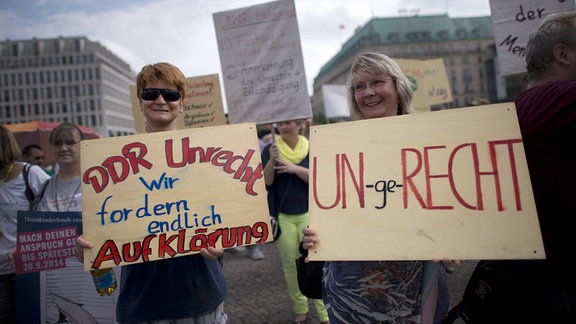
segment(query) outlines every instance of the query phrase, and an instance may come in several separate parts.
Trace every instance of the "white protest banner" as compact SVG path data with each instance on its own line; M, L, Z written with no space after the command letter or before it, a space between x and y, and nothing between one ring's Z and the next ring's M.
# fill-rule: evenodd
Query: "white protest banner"
M85 237L94 244L95 248L85 250L84 269L98 269L199 253L200 248L210 246L224 248L272 241L266 192L255 123L218 126L82 141L81 145L82 195L82 222Z
M184 108L182 113L178 115L176 122L178 130L179 129L214 126L227 124L223 106L220 84L218 74L205 75L187 78L186 98L184 98ZM145 133L145 119L141 109L135 85L131 85L130 89L135 128L137 134Z
M311 107L302 55L301 45L295 7L293 0L282 0L213 14L214 25L217 39L227 103L229 123L254 122L258 124L270 123L287 120L302 119L312 117Z
M544 17L552 13L566 11L570 11L575 9L575 0L508 0L504 1L498 0L490 0L490 4L498 62L500 71L500 76L507 76L522 73L526 71L525 62L525 51L529 35L537 29Z
M309 226L318 232L318 243L309 253L310 260L428 260L446 257L452 259L543 259L545 255L520 131L514 105L508 103L420 113L326 125L313 126L310 135L310 211Z
M322 95L323 99L326 118L349 117L350 113L348 108L346 86L341 84L323 84L322 87Z

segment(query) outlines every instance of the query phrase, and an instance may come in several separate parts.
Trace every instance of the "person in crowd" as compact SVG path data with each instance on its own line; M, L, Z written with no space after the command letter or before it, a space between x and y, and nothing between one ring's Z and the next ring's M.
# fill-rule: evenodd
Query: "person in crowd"
M79 127L75 123L65 122L57 126L50 132L49 139L53 155L60 168L59 172L47 181L34 201L33 211L52 212L82 212L82 206L80 144L85 138ZM83 263L76 260L66 261L66 267L50 271L45 277L46 287L50 287L50 295L56 294L76 303L92 307L96 305L102 313L91 313L92 318L106 318L106 314L113 310L114 300L112 296L101 297L97 295L92 278L89 272L84 271ZM48 299L45 316L48 322L57 322L61 316L59 307ZM62 281L74 283L69 285L60 285ZM15 249L10 257L14 258Z
M41 167L42 169L44 166L45 156L42 147L36 144L30 144L25 147L22 151L22 159L23 161L32 165L37 165Z
M226 282L219 258L225 251L212 247L202 248L199 254L128 265L121 267L121 273L119 293L117 304L116 319L119 323L213 323L217 324L226 323L227 317L224 311L224 300L226 296ZM169 63L162 62L144 66L138 74L136 83L140 106L146 120L146 132L157 132L177 130L176 118L183 110L183 100L186 96L186 79L183 73L175 66ZM94 246L81 235L77 240L76 254L79 259L83 261L83 249Z
M537 30L530 35L525 51L527 89L518 95L515 101L533 191L546 255L546 260L500 261L496 264L507 270L511 283L509 303L500 309L490 310L491 315L501 311L516 322L547 323L576 323L576 279L571 268L571 264L576 245L572 239L576 209L576 155L573 142L576 132L576 11L547 15Z
M30 201L25 192L26 187L23 170L26 163L17 161L21 153L17 142L13 134L4 126L0 124L0 323L16 323L15 290L15 271L14 264L9 259L9 252L16 247L17 227L17 214L19 210L29 210ZM44 182L50 178L39 166L30 166L28 174L28 182L34 194L38 194Z
M53 154L60 168L58 174L48 181L41 195L37 198L35 210L42 211L60 212L75 211L82 211L81 180L80 149L80 142L85 139L83 134L76 124L64 122L53 129L50 134L49 139Z
M449 306L449 297L445 270L442 262L422 261L326 261L324 266L323 285L323 298L326 305L331 323L438 323L446 316ZM352 119L356 120L397 116L414 112L411 102L413 93L410 82L401 69L392 59L383 54L370 52L359 55L352 64L347 81L347 96ZM309 249L319 242L317 231L311 228L304 228L302 241L303 249ZM437 284L437 295L422 292ZM377 274L382 278L378 280L372 279ZM367 284L373 282L378 284Z
M280 135L275 137L275 141L266 147L262 153L262 163L265 167L263 172L266 186L269 191L274 191L279 212L278 216L281 233L280 237L275 241L281 260L285 279L296 315L295 323L305 323L308 315L308 298L301 293L298 284L295 260L299 257L299 247L302 236L302 230L308 223L308 204L309 150L308 139L301 134L303 122L299 120L292 120L278 123ZM322 300L315 298L314 302L318 316L321 322L328 322L328 315Z
M305 137L309 139L310 137L310 129L313 125L313 118L306 118L305 120L303 132L302 133Z
M260 152L262 153L264 151L265 147L274 142L274 138L277 134L276 133L273 124L263 124L257 126L257 136L258 134Z
M23 148L22 153L21 160L32 165L37 165L41 167L48 175L52 175L52 166L46 164L46 160L45 156L44 151L41 146L35 144L31 144Z

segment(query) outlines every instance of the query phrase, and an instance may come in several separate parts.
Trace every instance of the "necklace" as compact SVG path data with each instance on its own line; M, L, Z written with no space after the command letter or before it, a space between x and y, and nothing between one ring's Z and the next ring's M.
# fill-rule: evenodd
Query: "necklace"
M79 182L72 194L68 194L67 192L62 192L61 199L65 205L66 200L64 199L68 198L68 205L65 210L62 210L62 212L68 212L72 206L72 204L76 201L75 196L79 192L81 185L80 179L78 179ZM65 190L67 186L60 181L58 177L55 178L54 185L53 196L57 212L61 212L59 205L60 205L58 198L58 194L59 188Z
M14 167L14 161L12 161L8 170L5 176L0 180L0 184L2 184L9 178L10 174L12 171Z

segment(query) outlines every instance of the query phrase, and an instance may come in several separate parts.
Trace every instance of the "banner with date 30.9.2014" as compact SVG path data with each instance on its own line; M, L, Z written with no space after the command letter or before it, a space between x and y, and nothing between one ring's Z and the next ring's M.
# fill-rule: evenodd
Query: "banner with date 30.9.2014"
M17 252L15 256L16 266L16 295L17 317L19 323L54 323L64 321L70 323L115 323L114 309L116 296L98 296L90 273L85 271L83 263L77 260L74 254L75 239L82 233L82 216L80 212L40 212L20 211L18 215L17 230ZM116 275L119 280L120 274L117 270Z

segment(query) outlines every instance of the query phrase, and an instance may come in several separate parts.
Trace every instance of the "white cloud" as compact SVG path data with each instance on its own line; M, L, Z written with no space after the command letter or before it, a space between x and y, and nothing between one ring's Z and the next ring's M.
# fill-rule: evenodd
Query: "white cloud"
M102 0L98 2L90 1L72 1L60 0L55 6L53 2L36 1L34 6L25 0L31 6L25 6L20 2L10 1L0 7L0 39L48 38L62 36L86 36L90 39L99 42L128 63L136 73L145 64L161 61L168 61L180 67L187 76L221 73L219 57L212 17L213 13L269 2L265 0L206 0L122 1ZM332 58L357 27L364 25L371 17L382 17L397 16L400 9L420 8L419 15L449 13L453 16L476 16L489 14L489 0L458 1L454 0L402 0L388 1L366 0L295 0L307 78L311 89L313 80L322 66Z

